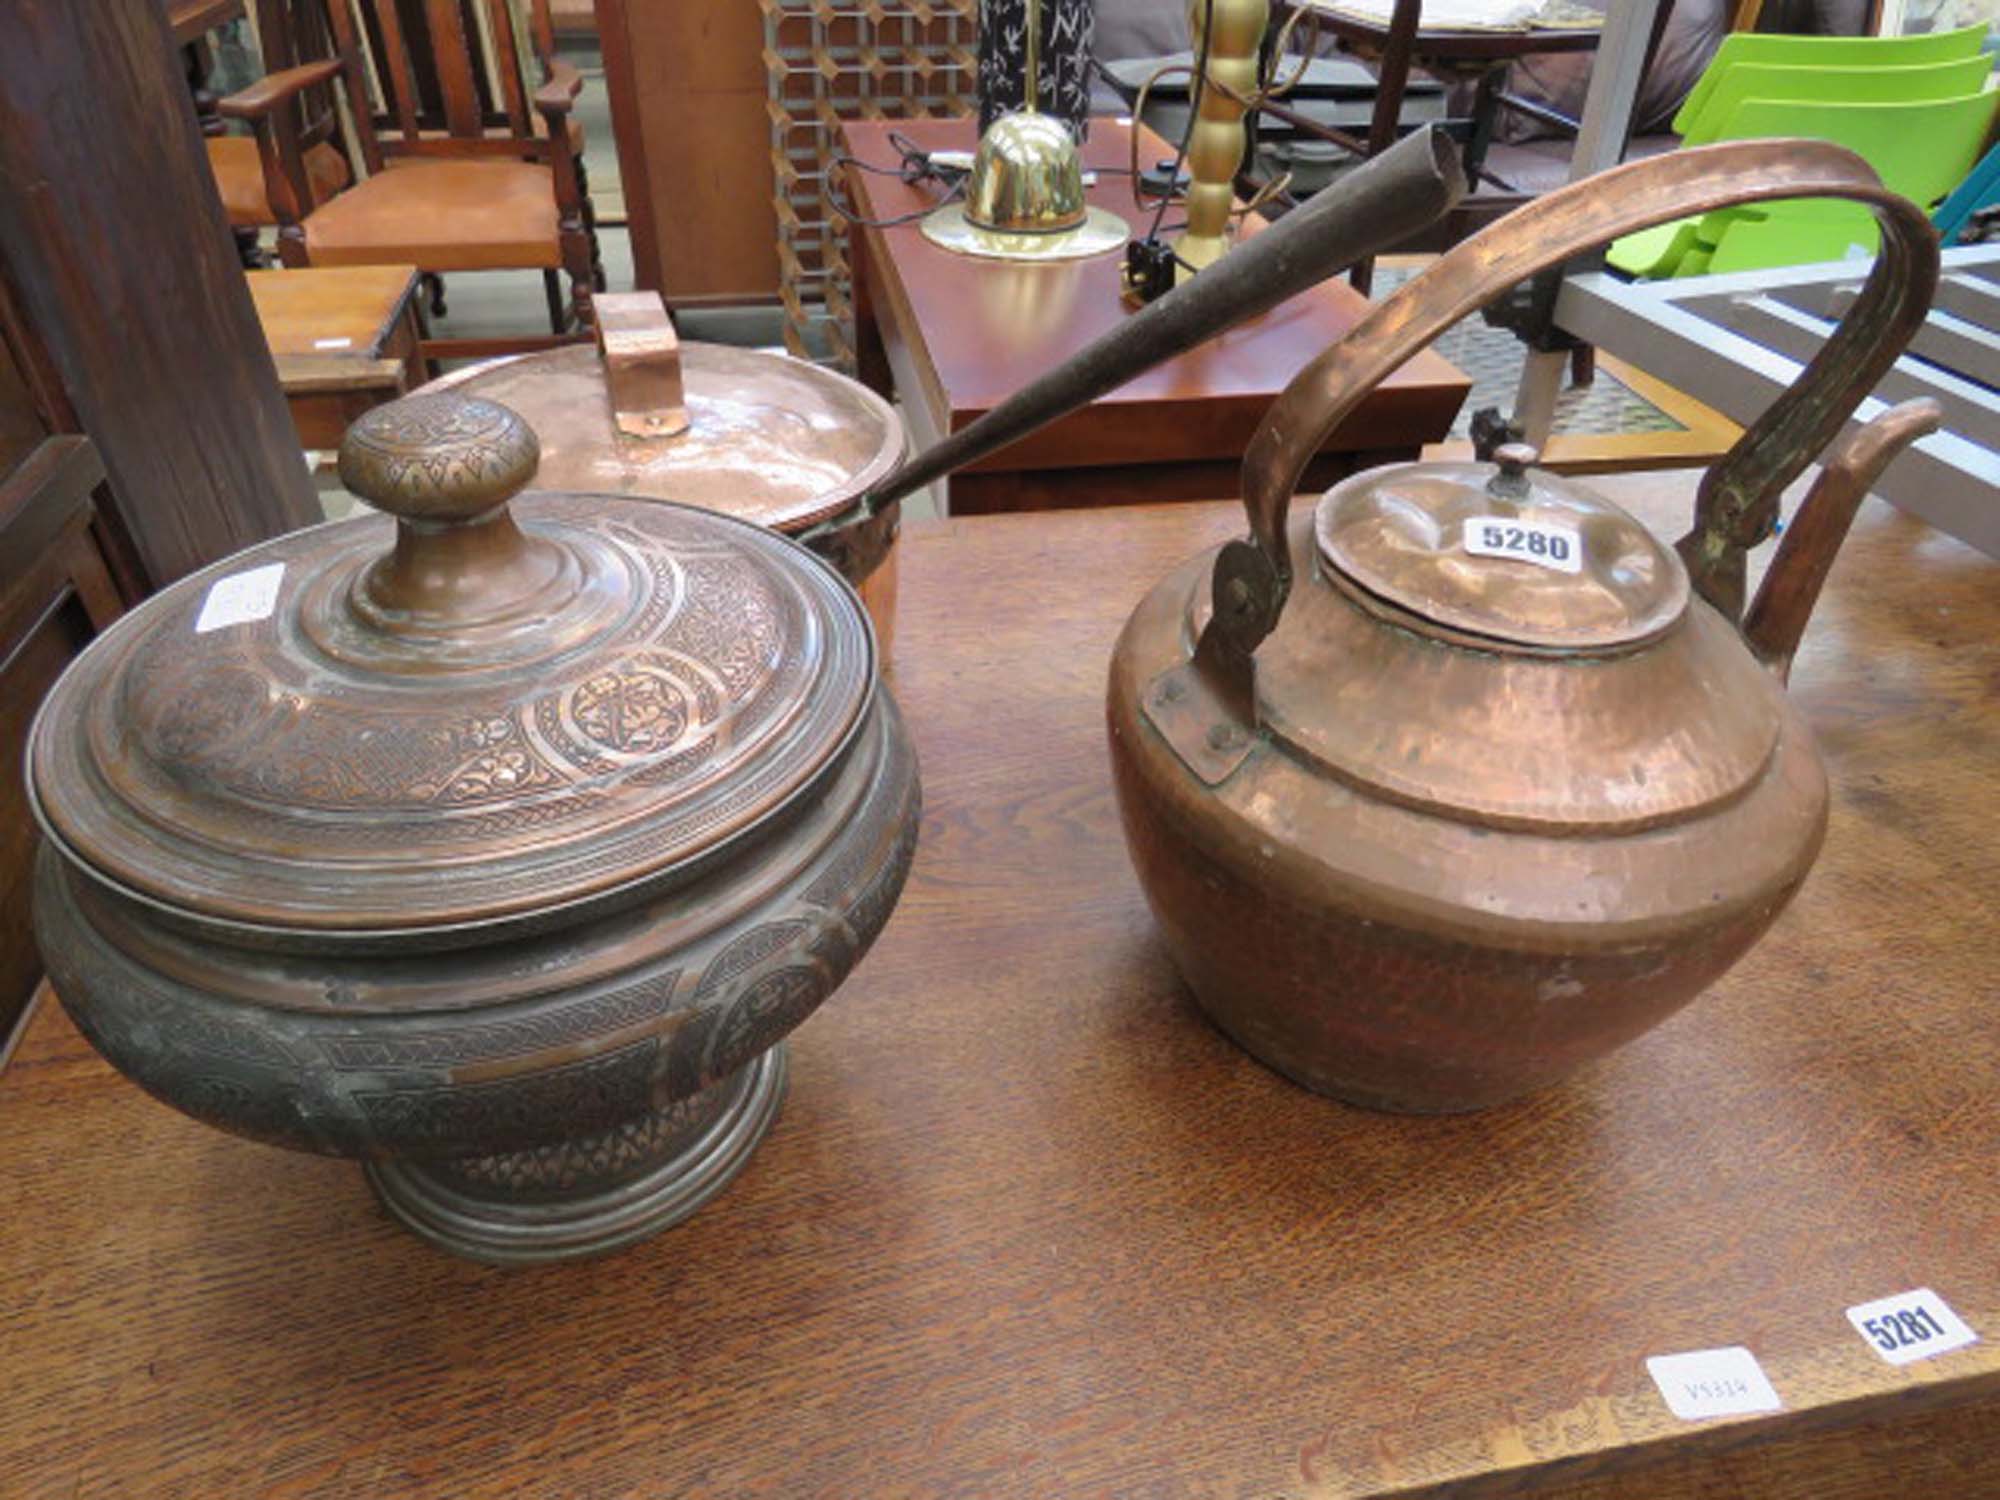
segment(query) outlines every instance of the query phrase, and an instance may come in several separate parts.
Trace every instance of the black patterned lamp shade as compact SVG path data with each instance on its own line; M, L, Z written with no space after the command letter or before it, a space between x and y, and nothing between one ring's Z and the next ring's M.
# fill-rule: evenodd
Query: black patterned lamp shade
M977 83L982 135L998 116L1023 107L1025 92L1029 4L1040 4L1040 74L1038 109L1063 120L1080 140L1086 135L1090 95L1089 72L1096 0L981 0Z

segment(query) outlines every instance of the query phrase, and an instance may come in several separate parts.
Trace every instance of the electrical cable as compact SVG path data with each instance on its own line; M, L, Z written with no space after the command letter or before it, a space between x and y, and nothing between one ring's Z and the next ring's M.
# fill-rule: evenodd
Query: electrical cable
M931 153L919 148L899 132L890 131L888 141L901 155L897 168L882 167L842 153L832 157L824 195L829 209L844 222L862 227L885 228L916 222L959 197L970 175L965 169L937 167ZM944 189L927 207L887 219L867 219L855 213L845 200L839 173L847 166L878 176L893 177L917 189L934 182Z

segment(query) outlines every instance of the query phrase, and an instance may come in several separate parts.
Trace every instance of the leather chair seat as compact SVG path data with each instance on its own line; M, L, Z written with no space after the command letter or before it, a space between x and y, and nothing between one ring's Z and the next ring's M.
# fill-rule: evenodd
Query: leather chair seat
M332 199L307 218L303 226L308 259L314 265L405 263L433 272L532 267L558 268L562 265L552 171L532 162L393 158L387 169Z
M270 206L263 170L254 138L242 134L205 137L208 158L231 226L240 228L267 227L277 224ZM351 178L345 158L334 146L324 141L307 149L303 159L316 202L325 203L345 187Z

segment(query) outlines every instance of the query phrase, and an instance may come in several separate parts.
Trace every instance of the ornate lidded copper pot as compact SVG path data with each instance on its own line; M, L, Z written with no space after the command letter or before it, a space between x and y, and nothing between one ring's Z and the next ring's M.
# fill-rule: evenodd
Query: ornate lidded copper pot
M582 345L482 362L431 381L417 395L454 391L507 405L533 428L542 449L537 487L682 502L768 526L797 538L832 563L861 593L881 633L892 627L899 503L871 506L865 497L904 458L908 437L890 404L854 380L781 354L679 340L664 305L654 292L599 295L596 346Z
M1772 533L1780 490L1836 435L1921 322L1938 270L1936 239L1918 209L1884 190L1861 160L1829 145L1790 140L1722 146L1636 163L1541 199L1458 247L1384 303L1283 393L1245 458L1250 537L1183 565L1140 603L1116 647L1107 697L1112 759L1128 847L1174 959L1203 1009L1246 1050L1308 1087L1363 1105L1406 1111L1473 1110L1550 1083L1662 1020L1723 974L1766 930L1805 880L1826 830L1827 781L1807 726L1782 691L1792 652L1855 508L1884 463L1938 420L1929 402L1893 409L1843 440L1794 521L1746 618L1746 551ZM1884 243L1863 292L1821 354L1703 481L1694 531L1671 549L1605 498L1533 467L1533 451L1501 450L1495 462L1396 465L1351 477L1296 519L1287 510L1304 461L1372 384L1491 296L1618 233L1731 203L1787 196L1853 197L1874 209Z
M354 426L340 454L343 481L388 514L314 528L256 547L165 590L102 635L56 685L30 734L28 781L46 838L37 870L36 931L54 989L97 1050L156 1096L201 1120L279 1146L359 1158L391 1212L436 1245L494 1263L560 1259L625 1245L689 1214L741 1169L779 1107L786 1036L836 988L883 928L915 849L920 794L914 755L878 669L870 621L847 583L774 531L689 506L557 492L510 500L535 474L535 436L503 405L446 394L380 407Z

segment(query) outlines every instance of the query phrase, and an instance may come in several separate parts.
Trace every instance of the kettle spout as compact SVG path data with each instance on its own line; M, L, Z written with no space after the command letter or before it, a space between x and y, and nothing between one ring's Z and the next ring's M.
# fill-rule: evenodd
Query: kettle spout
M1913 441L1938 429L1943 415L1935 400L1917 399L1897 405L1841 439L1832 448L1820 474L1782 538L1770 568L1744 620L1743 634L1752 651L1783 680L1787 680L1794 654L1832 563L1863 499L1887 465Z

